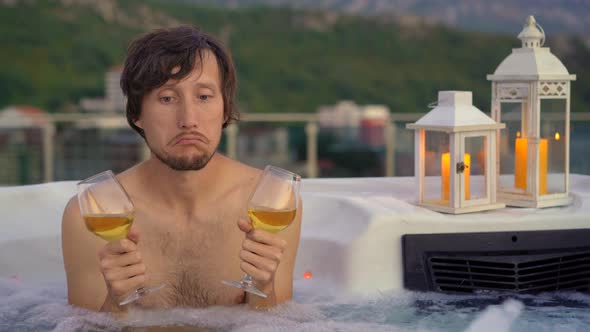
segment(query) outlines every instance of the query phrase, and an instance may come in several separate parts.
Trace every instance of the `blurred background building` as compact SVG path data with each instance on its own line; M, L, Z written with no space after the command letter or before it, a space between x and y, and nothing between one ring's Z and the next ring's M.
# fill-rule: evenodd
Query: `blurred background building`
M120 87L120 80L123 67L121 66L115 66L106 72L104 82L105 80L105 93L104 98L82 98L80 101L80 108L82 111L97 112L123 112L124 114L126 100Z
M491 86L485 77L520 43L515 37L527 16L533 13L547 34L547 45L577 78L572 85L571 173L590 174L590 158L585 144L590 138L590 33L583 27L590 12L590 3L585 1L554 1L502 0L491 2L481 0L445 2L425 0L348 0L340 1L232 0L124 1L74 0L46 1L0 0L0 32L4 39L0 46L0 141L0 185L27 184L52 181L80 179L107 169L119 172L148 157L149 153L142 139L128 127L124 114L125 101L119 83L125 52L130 40L150 30L185 23L197 25L227 43L235 60L238 74L237 104L243 115L240 122L225 129L219 151L248 164L258 167L273 163L310 177L413 176L413 133L405 128L405 123L414 122L429 110L427 105L435 99L439 90L472 90L475 105L489 114Z

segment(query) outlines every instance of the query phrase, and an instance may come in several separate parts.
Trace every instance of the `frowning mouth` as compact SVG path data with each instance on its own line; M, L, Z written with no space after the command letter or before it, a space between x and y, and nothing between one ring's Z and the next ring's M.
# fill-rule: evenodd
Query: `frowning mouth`
M203 135L199 133L195 132L191 132L189 133L181 133L171 140L171 145L193 145L201 143L205 143L206 144L208 143L208 139Z

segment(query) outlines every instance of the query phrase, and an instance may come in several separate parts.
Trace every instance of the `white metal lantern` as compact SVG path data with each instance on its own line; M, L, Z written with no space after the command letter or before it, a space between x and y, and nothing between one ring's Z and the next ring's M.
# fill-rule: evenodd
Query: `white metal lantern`
M513 49L512 53L499 65L494 74L486 76L492 83L492 116L495 121L505 123L507 128L498 134L499 156L498 199L507 205L537 208L570 204L571 200L569 194L570 82L577 77L570 74L560 60L551 53L549 48L542 47L545 39L544 31L535 21L534 16L529 16L522 31L518 36L522 43L522 47Z
M496 122L472 105L472 93L465 91L440 91L438 97L438 105L415 123L406 125L408 129L415 129L415 174L418 190L418 204L436 211L456 214L502 208L506 205L496 203L496 132L505 126Z

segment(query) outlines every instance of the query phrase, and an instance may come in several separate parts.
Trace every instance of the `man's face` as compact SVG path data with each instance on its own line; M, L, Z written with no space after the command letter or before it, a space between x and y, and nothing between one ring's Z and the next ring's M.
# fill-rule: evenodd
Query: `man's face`
M208 51L203 53L203 63L197 63L190 74L180 81L176 80L170 80L161 87L154 90L143 98L141 115L136 124L144 130L146 141L150 149L155 156L171 168L178 171L193 170L198 170L204 167L214 154L219 144L224 120L224 105L217 60L213 53Z

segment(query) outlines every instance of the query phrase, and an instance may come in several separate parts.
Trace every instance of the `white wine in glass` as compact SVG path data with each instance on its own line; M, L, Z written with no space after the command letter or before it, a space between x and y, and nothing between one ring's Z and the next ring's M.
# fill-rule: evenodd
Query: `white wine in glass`
M277 210L266 208L252 207L248 209L248 214L252 222L252 226L255 228L262 229L269 232L274 233L280 231L289 226L294 219L296 214L296 209L281 210Z
M299 175L275 166L267 165L248 203L248 214L252 223L253 228L260 229L273 233L277 233L290 225L295 218L299 202L299 190L301 179ZM255 287L251 277L247 273L239 282L229 281L221 281L225 284L233 287L240 288L247 292L266 298L268 296Z
M122 186L117 180L112 171L108 170L85 179L77 184L78 191L77 195L80 208L81 214L89 231L101 238L107 241L112 242L125 238L128 234L134 219L134 205ZM148 294L160 289L165 286L163 284L153 288L140 288L119 303L119 305L125 305L134 301Z
M126 237L131 227L134 218L133 214L122 214L118 215L104 214L89 214L83 216L87 227L92 233L109 242L118 240Z

